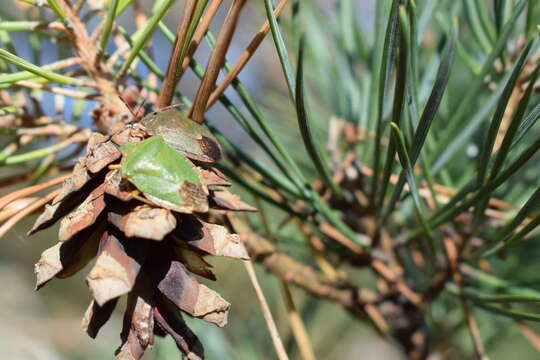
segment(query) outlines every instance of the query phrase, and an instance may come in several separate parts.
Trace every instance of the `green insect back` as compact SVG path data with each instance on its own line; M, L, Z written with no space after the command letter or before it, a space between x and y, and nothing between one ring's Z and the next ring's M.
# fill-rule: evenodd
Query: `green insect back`
M179 113L176 109L172 108L163 111L159 111L151 113L144 117L141 122L149 134L163 137L165 142L190 159L205 162L215 162L219 160L221 156L221 150L219 144L213 137L209 130L202 125L188 118L187 115Z
M204 212L208 211L208 202L207 197L208 191L201 181L192 163L182 154L169 145L161 136L153 136L137 144L127 143L120 148L123 155L121 165L122 176L127 179L143 193L146 198L158 205L181 213Z

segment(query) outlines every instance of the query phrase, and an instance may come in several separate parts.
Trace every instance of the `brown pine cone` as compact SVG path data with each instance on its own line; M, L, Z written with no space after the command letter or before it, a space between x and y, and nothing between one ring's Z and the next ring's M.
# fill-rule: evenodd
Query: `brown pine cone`
M207 255L223 256L248 260L248 255L238 236L230 233L225 226L208 222L219 220L223 211L237 211L254 210L224 188L231 185L222 173L211 167L211 162L219 159L220 151L217 141L205 135L189 134L185 144L200 145L184 151L167 138L175 135L151 124L162 113L154 113L139 122L117 125L111 136L94 134L88 144L86 156L80 159L74 168L72 176L64 181L60 194L48 205L31 230L30 234L48 227L60 219L59 243L44 251L35 268L38 289L55 277L64 278L75 274L96 257L95 263L86 279L93 298L84 316L83 327L93 339L110 317L120 296L127 295L128 299L121 336L122 344L116 354L118 359L140 359L147 347L152 344L154 335L171 335L188 359L203 359L203 346L183 321L181 312L222 327L226 324L230 304L217 293L200 283L192 274L215 280L211 267L203 258ZM120 147L125 144L138 144L156 134L161 135L179 151L176 156L185 156L196 171L202 184L201 191L188 192L184 200L199 205L177 207L141 191L122 174L123 154Z

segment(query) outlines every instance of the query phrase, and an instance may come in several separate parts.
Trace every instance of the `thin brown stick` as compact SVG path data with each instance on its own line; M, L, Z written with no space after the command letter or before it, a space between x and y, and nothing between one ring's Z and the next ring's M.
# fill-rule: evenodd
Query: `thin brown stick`
M462 309L473 345L477 357L481 360L489 360L483 343L480 334L477 322L472 315L469 304L466 298L462 297L461 300ZM460 250L452 240L452 239L446 236L443 240L446 255L448 260L450 273L455 283L461 288L463 286L461 274L458 270L460 256L459 251Z
M25 197L27 198L22 198L15 201L14 201L4 208L5 209L0 210L0 223L1 223L5 221L25 208L37 199L36 197Z
M520 332L531 344L539 353L540 351L540 335L537 334L534 329L533 329L524 322L522 321L515 321L516 324Z
M121 58L126 59L128 54L131 50L131 47L123 37L122 35L116 32L113 37L114 45L115 43L116 48L113 53L109 57L109 58L105 64L101 64L103 68L108 70L113 69L115 65Z
M364 310L373 323L380 332L384 334L388 333L390 331L390 327L389 326L384 318L381 313L375 305L367 303L363 306Z
M357 255L365 257L366 253L363 248L358 245L342 234L334 228L328 223L322 223L318 226L322 232L331 238L337 241Z
M104 73L100 67L96 67L94 63L98 53L98 49L97 42L91 39L84 24L84 19L79 18L71 6L68 5L65 0L57 0L58 4L68 18L70 25L68 33L69 40L74 44L78 55L81 59L81 64L88 76L94 80L98 89L102 96L103 102L106 107L112 110L117 111L127 110L125 104L120 99L117 86L110 78L109 74Z
M189 66L191 60L194 54L201 42L210 24L218 10L223 1L224 0L213 0L208 6L206 11L201 19L200 23L195 32L189 46L187 54L183 61L180 76L181 76Z
M315 360L314 354L310 340L301 317L297 310L288 284L282 280L282 289L283 297L290 325L301 355L304 360ZM275 239L273 238L269 219L259 197L254 196L254 200L256 205L259 210L259 216L262 222L268 239L275 244Z
M233 36L238 20L241 11L246 1L247 0L233 0L232 4L226 16L216 41L216 45L210 57L205 74L196 95L193 106L190 110L190 116L195 122L202 123L204 120L204 114L206 110L206 105L212 90L214 89L216 80L225 60L225 56Z
M5 222L0 227L0 239L21 220L25 217L42 207L53 199L60 191L60 189L57 189L48 194L44 197L35 201L23 210L19 212L15 215Z
M307 243L310 247L315 262L320 270L330 279L334 281L338 280L340 276L338 272L330 262L328 261L324 247L324 245L320 239L313 235L310 228L297 219L296 223L301 232L304 234Z
M75 14L79 15L82 8L86 2L86 0L77 0L77 1L74 5L73 10Z
M300 354L303 360L315 360L316 358L308 335L303 321L299 313L296 308L289 286L286 282L282 281L283 296L291 328L300 352Z
M7 195L1 198L0 199L0 210L12 202L16 200L36 193L52 186L56 185L60 183L65 179L71 176L70 174L67 175L59 176L44 183L25 188L14 192Z
M59 60L43 66L41 66L43 69L52 71L61 70L65 68L77 65L80 65L82 61L81 58L77 57L70 57L70 58ZM36 79L40 77L36 75Z
M475 352L479 360L490 360L487 354L483 343L481 339L479 330L478 325L476 321L472 315L469 305L466 299L462 298L462 308L473 344Z
M179 65L182 63L183 59L181 59L183 47L186 40L187 32L188 28L193 16L198 0L187 0L184 4L181 18L177 27L176 36L172 53L170 57L165 78L162 86L162 90L158 99L157 108L163 108L171 105L178 79L177 73L178 75Z
M16 129L16 134L20 136L28 135L35 136L67 136L73 133L77 128L77 126L72 124L47 124L47 125L35 127L22 127Z
M243 261L247 272L255 292L263 313L264 318L271 336L274 347L277 355L280 360L288 360L288 356L286 352L278 332L277 328L266 300L257 279L252 263L248 260L249 261Z
M23 80L17 81L14 85L53 93L59 95L76 99L95 100L100 100L101 96L98 94L87 93L87 92L69 89L60 87L50 86L43 84L37 83L30 81ZM85 85L80 84L84 87Z
M47 152L47 155L57 153L73 144L78 143L82 143L87 142L91 134L91 129L84 129L74 134L70 137L51 146L46 148ZM20 154L20 156L24 156L26 154ZM5 161L8 162L9 158Z
M416 293L409 288L402 279L401 279L387 266L382 261L375 259L369 259L371 268L386 280L391 283L395 284L396 290L397 290L410 301L417 306L423 306L422 300L421 296ZM326 223L320 224L320 229L323 233L337 241L359 256L367 256L366 252L359 246L333 228L330 224Z
M238 233L242 234L242 238L252 258L281 279L298 287L313 295L333 302L347 309L352 315L361 320L365 320L364 314L368 316L377 331L381 334L389 332L389 327L382 315L375 305L380 299L378 295L367 289L359 288L342 280L333 281L322 274L315 271L312 267L302 264L293 258L276 250L275 246L268 240L259 236L248 229L246 225L235 217L228 217Z
M227 73L225 77L218 87L213 91L207 103L206 108L208 109L213 106L227 88L238 75L256 51L269 31L270 27L267 19L261 28L248 45L238 60L231 69L231 71ZM288 2L288 0L281 0L274 10L275 16L278 17Z
M434 190L437 192L438 198L441 202L446 203L448 202L448 197L457 193L457 190L438 184L434 184ZM514 205L495 198L491 198L489 201L489 205L493 207L501 208L502 209L515 210L518 208ZM428 183L422 183L419 192L420 195L425 198L431 196L426 188ZM360 166L360 170L362 174L369 177L373 176L373 170L366 166ZM390 178L390 183L394 185L397 183L399 176L394 174ZM404 189L408 189L408 185L405 185Z

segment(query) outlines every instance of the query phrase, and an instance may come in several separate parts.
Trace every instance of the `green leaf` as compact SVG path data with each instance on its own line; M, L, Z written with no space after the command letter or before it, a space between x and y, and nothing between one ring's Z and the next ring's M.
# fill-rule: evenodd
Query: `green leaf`
M310 121L305 104L304 93L303 76L304 62L303 64L304 54L304 39L302 36L300 43L298 61L298 68L296 80L296 96L295 100L297 113L298 122L304 145L312 161L326 185L329 188L338 196L342 196L342 189L333 181L332 176L326 162L324 160L322 155L323 149L316 143L311 130Z
M198 0L191 19L187 31L187 35L185 38L180 55L180 59L178 68L176 70L176 76L177 80L181 74L182 64L187 53L193 36L196 29L202 16L204 10L207 4L208 0Z
M512 94L523 67L533 45L533 41L529 41L515 65L511 76L505 86L492 119L488 132L485 136L481 154L478 160L478 167L477 186L483 185L488 177L487 171L493 149L499 130L502 121ZM489 179L494 178L498 173L505 159L514 136L522 119L530 98L533 87L529 86L528 95L524 96L512 121L506 134L491 171L489 175ZM473 229L477 228L483 218L484 211L488 204L490 193L479 202L475 208L473 223Z
M325 218L341 233L360 246L365 248L365 244L360 241L354 231L349 228L320 197L310 186L306 181L299 168L275 137L269 132L269 137L273 144L295 172L296 177L289 177L304 195L307 200L312 202L313 205L321 214ZM247 92L241 85L237 78L232 84L238 83L238 88L235 84L235 88L246 103L247 106L262 127L266 125L264 118ZM207 39L212 37L210 30L207 34ZM280 49L284 51L286 56L286 50L284 47ZM271 129L266 126L266 131ZM288 62L288 55L285 60ZM281 167L282 165L278 163L277 165ZM210 44L212 47L212 40ZM273 16L273 13L269 15ZM276 30L279 32L279 28Z
M378 190L380 179L379 180L380 164L381 143L383 128L383 115L387 84L393 67L393 60L396 50L398 41L399 21L398 11L401 0L393 0L392 6L389 15L385 33L384 42L380 63L380 69L374 69L379 72L377 88L378 90L378 96L375 103L369 104L378 110L372 114L377 116L376 125L376 131L374 147L373 166L372 164L373 172L371 188L371 196L373 200L377 199Z
M436 0L426 0L422 9L418 23L418 35L417 42L420 42L428 26L429 22L433 17L434 13L437 9L443 2Z
M517 310L501 307L490 305L473 300L476 305L485 310L493 313L514 319L519 320L540 321L540 314L538 314Z
M340 32L339 36L342 48L346 54L350 59L354 59L358 57L362 59L366 59L367 55L366 51L364 47L365 39L361 29L357 25L356 20L357 8L352 0L341 0L339 3L339 18Z
M413 138L410 152L411 166L414 167L423 147L433 121L440 105L443 96L446 89L455 54L457 35L457 22L454 22L453 30L450 38L441 57L442 58L432 90L424 109ZM406 179L404 171L402 171L387 207L384 217L386 217L392 212L395 205L399 199Z
M207 198L202 184L192 164L182 155L170 146L159 136L153 136L137 144L126 143L120 149L123 155L121 165L122 176L126 178L132 183L150 200L161 206L180 212L206 212L208 208Z
M528 3L527 15L526 30L527 37L531 37L535 36L536 32L536 27L538 23L538 13L540 2L539 0L529 0Z
M540 68L540 64L538 64L529 80L529 84L519 103L510 123L506 131L502 142L497 153L490 175L490 179L498 174L510 152L511 144L512 144L524 117L530 102L539 73Z
M477 12L484 32L489 39L490 43L494 43L496 40L496 34L495 25L491 19L490 6L486 5L484 1L480 0L475 0L476 12Z
M480 71L470 82L457 108L453 113L441 138L438 142L436 161L432 158L430 162L434 163L432 171L437 172L448 159L447 149L450 144L454 144L457 136L460 135L464 124L463 119L467 115L472 105L477 102L479 90L484 86L485 77L493 70L493 64L507 46L508 40L513 31L518 19L526 4L526 0L520 0L516 6L511 18L504 26L489 56L484 62ZM438 159L443 152L446 157L444 161Z
M134 60L136 59L139 53L145 45L159 23L170 7L174 2L174 0L165 0L161 5L152 15L148 20L144 27L134 36L134 43L131 51L124 63L119 71L116 76L117 79L122 78L126 74Z
M23 70L25 70L39 76L54 82L61 84L78 86L82 86L82 82L80 80L66 76L58 74L35 65L15 55L4 49L0 49L0 58L10 63ZM16 78L10 74L5 75L0 75L0 84L13 83Z
M491 44L488 37L483 28L476 8L474 0L464 0L467 18L470 25L471 30L479 45L481 46L485 53L489 53L491 50Z
M56 0L47 0L48 3L51 8L62 22L66 22L67 21L67 17L59 5Z
M405 101L405 93L408 77L408 43L409 35L407 25L405 22L406 17L403 15L405 11L405 7L401 4L398 11L401 15L400 29L398 31L400 35L398 62L396 72L396 78L394 99L392 111L392 122L399 126L403 113L403 109ZM387 151L387 155L384 164L383 175L382 180L377 179L377 182L381 181L381 188L377 204L378 209L382 208L393 166L396 153L396 144L394 138L391 138ZM381 136L382 127L379 133ZM375 178L375 170L373 175Z
M165 75L144 50L139 50L138 56L151 72L155 74L160 80L164 79ZM119 32L124 38L127 42L132 49L134 44L132 39L124 28L120 26L116 26Z
M443 209L435 214L429 221L431 228L435 228L440 225L452 219L475 204L481 199L491 193L510 178L512 176L540 150L540 138L538 138L529 146L500 174L496 178L491 180L487 183L478 189L474 195L468 198L459 205ZM423 233L423 229L415 229L406 237L411 238ZM466 189L464 189L455 195L463 197L467 194Z
M249 122L245 121L246 130L253 138L272 159L275 163L283 172L297 187L299 191L305 191L306 178L292 157L271 128L264 117L262 112L257 105L242 82L236 77L232 83L233 87L240 97L243 103L264 134L282 157L284 161L279 161L278 159L266 144L262 141ZM233 109L235 113L241 114L239 111L227 97L223 94L220 99L229 109ZM206 37L211 48L215 47L215 39L212 33L208 30ZM230 71L230 64L225 60L224 67L225 71ZM196 74L202 78L202 71ZM288 170L285 165L288 165L292 171Z
M261 174L264 180L272 183L272 186L279 188L298 198L304 198L303 194L299 192L297 188L288 180L282 177L279 173L275 171L267 165L259 161L259 159L244 152L229 140L216 128L209 124L208 125L213 132L218 140L223 146L226 151L234 156L238 157L241 161L249 166L257 172Z
M482 292L472 287L468 288L463 288L462 293L466 296L471 298L475 301L483 303L506 303L517 302L521 303L534 302L540 302L540 296L532 291L530 295L521 294L503 293L496 293L494 294Z
M465 264L463 264L460 269L463 275L466 275L468 283L473 282L477 285L480 285L481 288L499 292L503 291L508 294L516 296L527 297L540 298L540 292L530 287L517 286L515 283L498 277L492 274L484 272Z
M117 9L115 15L115 16L119 16L127 7L128 6L129 6L132 1L133 0L119 0L119 5L118 3Z
M289 59L288 54L282 34L276 18L273 12L274 9L271 0L264 0L265 7L267 18L269 22L273 38L274 43L279 57L283 72L285 76L287 85L289 90L289 94L292 100L295 101L295 91L296 87L295 85L294 74L292 70L291 63Z
M504 23L506 22L508 13L511 6L511 1L505 0L494 0L495 26L496 24L497 33L500 33L502 28L503 28Z
M298 217L301 219L305 217L303 214L299 213L290 207L287 202L279 202L274 199L268 195L265 191L258 188L253 185L244 179L239 173L221 165L217 163L216 167L224 173L228 177L236 182L247 190L256 195L268 203L290 214Z
M15 106L5 106L0 108L0 116L4 116L14 114L21 114L21 109ZM4 131L15 132L12 134L16 133L16 129L6 128L2 127L0 131L1 134L5 134Z
M512 71L512 75L506 83L502 94L492 119L489 130L485 136L481 154L478 160L478 174L477 183L480 185L484 183L489 162L503 116L506 111L509 101L524 64L527 59L533 44L531 40L522 52Z
M407 150L403 136L397 124L392 122L390 125L397 147L398 156L405 173L410 192L412 195L413 201L418 218L425 232L428 236L429 240L428 246L431 254L433 255L435 250L434 238L433 233L424 215L425 214L425 210L422 204L416 183L412 166L408 155Z
M6 31L10 32L19 31L36 31L40 29L40 26L45 25L45 23L38 21L0 21L0 31Z
M512 149L534 125L540 118L540 102L534 106L534 107L525 118L519 127L518 132L513 142Z
M106 49L111 31L113 27L115 19L117 15L117 11L120 0L110 0L107 5L107 15L103 27L100 40L98 49L99 53L98 57L106 51Z
M476 112L469 121L459 129L455 131L452 140L439 154L433 161L434 162L431 169L434 174L439 173L455 156L458 151L464 147L466 143L483 122L492 113L493 109L497 106L497 102L504 89L503 84L507 82L511 75L509 71L501 80L495 91L491 94L481 107ZM442 137L445 138L446 131L451 131L451 123L444 131ZM444 140L440 139L437 143Z
M530 213L536 210L540 207L540 186L536 190L509 223L501 230L497 232L497 237L493 240L491 248L485 251L481 256L488 256L500 251L508 246L513 242L520 239L524 234L512 236L512 233L517 229Z
M540 224L540 214L538 215L537 215L529 222L517 233L511 237L506 241L504 243L501 249L505 248L511 244L515 242L519 241L523 239L531 232L537 228Z

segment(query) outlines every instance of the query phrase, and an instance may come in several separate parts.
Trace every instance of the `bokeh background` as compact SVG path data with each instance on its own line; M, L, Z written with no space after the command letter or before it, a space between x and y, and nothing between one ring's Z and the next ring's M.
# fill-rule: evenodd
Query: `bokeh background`
M39 258L41 252L57 241L57 225L30 238L25 235L35 217L24 220L0 241L0 359L29 360L97 360L113 358L113 351L120 343L119 334L121 327L123 303L119 304L113 318L103 328L96 340L89 338L81 329L81 318L90 300L84 279L88 269L69 279L53 281L38 292L34 291L33 265ZM188 319L189 325L202 339L208 359L275 359L274 353L261 312L243 266L236 261L210 258L219 281L210 285L232 304L229 325L223 329ZM339 308L329 303L306 297L302 291L292 288L295 301L302 314L318 359L400 359L401 355L392 343L380 339L368 328L351 318ZM240 77L264 111L275 118L274 127L282 134L287 134L287 127L295 126L280 68L271 42L267 39ZM297 360L298 354L288 325L279 280L257 268L258 275L291 358ZM515 330L505 328L503 320L488 332L495 333L506 331L502 341L489 344L493 359L537 359L538 355L529 343ZM233 62L265 19L262 1L250 1L244 13L228 57ZM253 146L231 120L229 114L217 105L210 111L208 118L226 134L247 150ZM1 0L0 15L3 20L43 19L48 12L28 11L15 0ZM68 122L72 121L69 104L65 104L51 94L40 95L43 108L48 114ZM180 355L172 340L158 338L153 350L147 352L144 359L178 359ZM357 18L369 37L372 29L374 0L359 0ZM153 53L165 55L156 57L156 63L165 70L171 46L158 31L152 41ZM55 44L42 39L42 51L38 55L42 64L57 60L58 52ZM15 33L14 44L20 56L29 59L34 55L23 33ZM195 76L190 74L182 81L181 88L187 95L194 95L197 83ZM135 32L134 15L129 9L121 16L120 23L130 32ZM179 1L170 11L165 21L170 28L175 28L181 7ZM0 182L17 173L18 169L0 167ZM213 22L214 31L218 29L229 2L225 0L221 11ZM317 5L325 12L331 12L333 1L318 1ZM196 56L203 64L209 49L204 43ZM152 3L140 0L140 4L149 15ZM461 328L460 339L469 346L468 334ZM0 148L6 145L10 138L0 135ZM16 189L0 187L0 196ZM291 135L285 142L293 146L297 138ZM90 122L87 117L76 120ZM316 76L316 69L311 69L312 76ZM480 313L479 322L484 318Z

